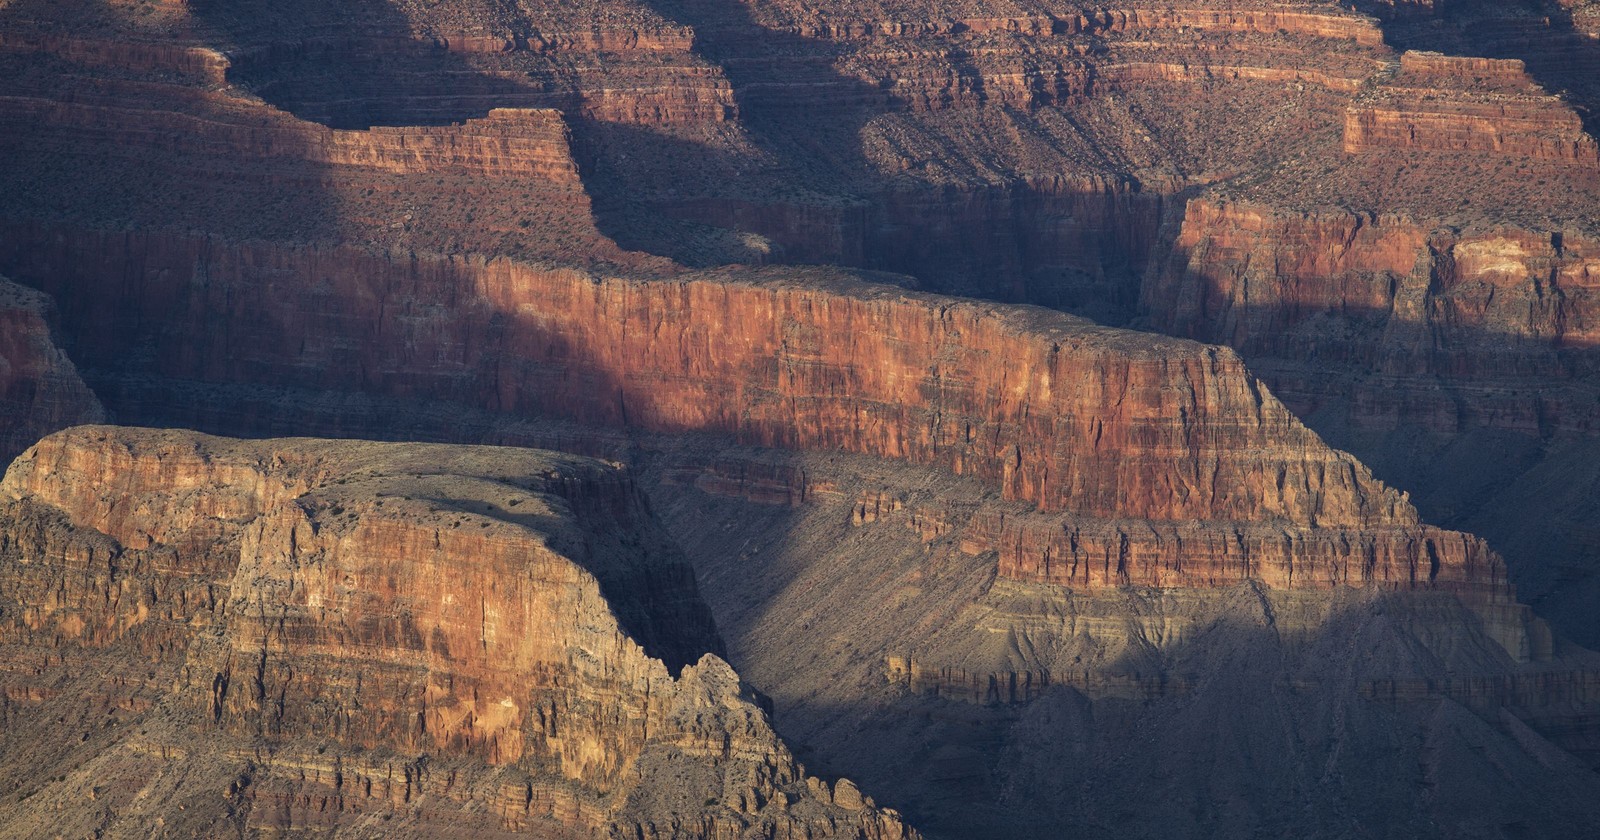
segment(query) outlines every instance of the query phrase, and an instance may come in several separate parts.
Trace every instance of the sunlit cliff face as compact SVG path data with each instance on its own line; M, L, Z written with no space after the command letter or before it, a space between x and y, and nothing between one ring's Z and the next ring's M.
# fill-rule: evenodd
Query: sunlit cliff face
M0 834L119 833L717 838L1162 836L1563 836L1595 824L1598 664L1578 642L1593 642L1596 383L1589 292L1600 272L1600 164L1591 130L1600 52L1571 13L1494 4L1134 3L1097 10L1004 4L684 0L59 3L0 1L0 252L0 308L0 458L19 456L0 491L0 701ZM103 420L219 434L92 426Z

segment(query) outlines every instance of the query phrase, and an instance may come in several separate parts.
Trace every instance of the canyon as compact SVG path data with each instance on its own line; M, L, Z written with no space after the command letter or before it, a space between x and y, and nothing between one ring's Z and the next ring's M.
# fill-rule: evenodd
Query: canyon
M0 274L0 458L18 457L0 491L0 644L8 648L0 745L0 825L19 836L90 833L684 837L1557 836L1600 822L1600 645L1594 351L1589 289L1600 282L1600 156L1593 136L1600 54L1583 4L1247 2L1177 6L705 0L213 2L3 0L0 15Z

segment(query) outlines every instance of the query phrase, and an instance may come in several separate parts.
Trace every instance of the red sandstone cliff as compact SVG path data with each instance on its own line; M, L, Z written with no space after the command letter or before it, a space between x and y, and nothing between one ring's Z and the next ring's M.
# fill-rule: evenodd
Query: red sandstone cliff
M529 830L549 836L723 837L749 832L877 838L908 836L893 813L876 809L844 781L833 787L805 777L731 668L704 650L718 643L686 569L663 540L626 475L593 461L524 450L291 440L248 443L181 433L85 427L48 438L16 462L5 478L0 545L0 642L11 665L0 675L7 721L105 708L128 724L113 745L93 744L85 755L115 764L93 786L112 824L139 825L137 792L152 779L215 791L204 811L166 817L182 825L214 818L259 830L354 830L378 816L407 831L445 832L453 822L498 834ZM76 777L34 791L29 808L0 806L0 821L14 837L38 833L37 802L75 795ZM29 774L29 747L7 738L0 770L9 781ZM88 696L67 688L85 669L113 676ZM202 774L187 782L163 759L175 752ZM71 758L65 742L43 748L52 761Z
M353 251L227 245L182 237L87 235L48 251L7 249L4 261L62 295L62 308L84 332L83 358L108 363L123 312L169 322L149 335L203 335L202 343L160 341L158 372L171 378L311 384L392 394L420 393L493 409L660 431L718 431L760 445L841 449L940 465L993 482L1010 497L1036 502L1045 509L1159 518L1261 518L1324 526L1413 522L1410 508L1351 459L1328 449L1259 388L1231 353L1184 342L1111 330L1047 311L958 303L823 272L722 273L675 281L626 281L501 261L384 258ZM90 294L109 263L143 278L120 293ZM179 324L205 318L213 329L190 332ZM317 296L298 294L313 278L319 279ZM36 241L37 233L17 231L12 242ZM203 264L205 285L186 284Z
M714 432L750 444L809 450L843 450L928 465L977 479L1045 512L1032 517L995 516L969 532L972 555L997 550L999 574L1016 580L1093 589L1128 585L1213 587L1251 580L1294 590L1351 586L1457 591L1485 604L1509 604L1502 562L1475 539L1419 526L1411 506L1346 455L1329 449L1258 385L1232 354L1192 343L1110 330L1048 311L957 303L824 271L727 272L668 281L623 281L510 263L412 258L401 262L355 252L223 246L196 240L91 236L47 253L6 255L25 275L52 279L75 323L93 326L82 337L84 358L108 365L138 316L156 349L155 364L134 374L168 380L303 387L314 370L315 387L463 405L496 413L658 433ZM111 259L142 277L127 294L86 294L103 268L77 260L83 252ZM291 292L298 277L327 278L326 296L312 303ZM207 288L197 296L167 284L204 266ZM162 338L193 333L186 318L211 322L212 344ZM158 312L139 301L166 301Z
M1400 149L1452 150L1526 156L1591 167L1600 166L1600 145L1584 131L1582 121L1564 100L1546 94L1526 75L1522 61L1455 57L1429 53L1409 52L1402 54L1397 75L1352 102L1345 119L1344 151L1355 153Z
M1350 395L1329 391L1313 368L1272 365L1274 384L1304 411L1347 395L1351 413L1363 425L1390 428L1411 422L1441 432L1487 427L1538 433L1587 433L1593 429L1590 398L1568 356L1586 353L1596 345L1592 293L1600 273L1600 251L1590 237L1503 229L1469 233L1428 227L1404 216L1368 217L1346 212L1285 212L1257 205L1191 201L1170 261L1145 290L1146 301L1162 329L1235 346L1249 358L1346 366L1375 372ZM1543 385L1535 400L1518 392L1532 381ZM1442 391L1439 380L1456 384Z
M1026 826L1197 825L1196 833L1291 834L1280 817L1293 801L1307 825L1375 824L1389 814L1418 836L1476 822L1539 831L1586 822L1578 755L1591 729L1594 676L1579 669L1540 671L1552 651L1510 595L1503 564L1480 540L1416 524L1416 512L1349 457L1331 451L1255 384L1234 354L1036 312L925 296L822 273L733 271L660 282L487 258L504 253L613 271L674 272L665 262L622 252L609 236L699 265L740 260L834 261L911 271L928 286L1129 316L1147 261L1150 317L1165 329L1230 341L1297 407L1439 429L1585 427L1581 386L1529 405L1525 383L1547 382L1583 348L1590 234L1531 234L1563 216L1583 227L1596 189L1576 116L1504 63L1401 56L1371 19L1330 4L1047 11L1013 3L165 4L167 29L118 40L111 5L65 0L54 15L75 33L8 41L9 159L0 262L60 296L74 347L134 412L301 429L331 414L342 432L472 436L475 409L512 425L564 419L647 462L685 431L839 457L878 456L878 475L914 475L923 495L690 452L658 497L738 618L740 660L803 710L807 740L934 813L956 837ZM603 698L457 659L485 644L448 604L426 537L371 501L322 484L235 530L188 516L158 488L104 518L136 551L31 508L14 543L95 566L97 574L30 580L13 589L41 619L7 686L17 731L72 724L95 768L22 791L42 814L168 757L191 728L118 741L117 723L168 701L215 738L247 739L220 776L235 824L315 829L380 813L435 833L460 810L503 830L618 820L627 836L802 833L823 821L889 835L851 786L806 787L773 754L726 672L689 668L673 687L631 670L625 644L579 639L608 658L595 670L558 670L604 686ZM699 790L629 781L590 759L646 738L637 766L700 778L707 752L757 753L754 769L705 784L739 817L635 819L632 814L704 814ZM105 667L79 640L112 639L139 654L88 695L115 711L107 725L47 705ZM1192 201L1168 262L1157 233L1180 188L1236 180L1255 202ZM246 546L249 578L285 607L223 595L208 557ZM447 541L504 580L505 547L482 535ZM532 681L549 716L508 721L505 693ZM254 510L251 490L176 497L200 510ZM194 649L194 672L145 676L142 660ZM640 683L684 700L666 720L630 691ZM186 609L238 619L194 644ZM306 733L327 734L335 759L283 747ZM925 492L969 480L978 499L955 505ZM648 761L646 732L693 731ZM1486 208L1498 225L1455 233L1451 221ZM198 802L164 776L150 802ZM550 675L551 650L529 650L515 665ZM542 781L574 765L589 793ZM572 709L601 710L608 726L571 723ZM1047 818L995 803L1057 803Z

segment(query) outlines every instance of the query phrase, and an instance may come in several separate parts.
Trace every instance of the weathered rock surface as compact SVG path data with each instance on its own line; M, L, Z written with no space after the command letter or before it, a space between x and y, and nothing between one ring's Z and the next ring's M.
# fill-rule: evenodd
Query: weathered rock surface
M1264 391L1231 353L1158 336L1106 329L1056 312L955 302L830 271L725 272L656 282L612 279L503 261L380 258L356 251L228 245L194 238L88 234L49 250L7 251L0 259L59 293L87 360L115 366L130 332L150 343L152 367L125 372L179 379L362 391L389 396L421 395L489 410L661 432L717 431L748 443L789 448L846 450L934 465L979 477L1011 498L1083 514L1161 519L1274 520L1314 527L1413 525L1416 516L1399 494L1373 481L1360 463L1326 447ZM101 285L107 264L133 283Z
M228 76L232 59L208 47L50 35L0 39L0 59L11 78L0 98L0 144L11 163L3 176L7 197L0 214L12 219L55 218L88 223L199 230L236 239L265 237L307 242L351 242L373 247L510 253L571 264L618 264L642 272L671 271L667 260L624 252L597 230L563 116L536 97L494 103L462 114L453 124L336 128L299 119L244 90L212 79L216 72Z
M671 449L642 478L648 487L662 481L658 509L695 561L732 655L774 700L783 733L803 752L901 808L932 836L1089 837L1391 832L1419 837L1512 836L1520 828L1556 836L1592 824L1600 659L1551 637L1520 608L1492 607L1444 588L1403 591L1349 584L1316 591L1263 585L1063 587L1021 581L1004 573L1015 549L992 538L997 519L1062 540L1095 525L1059 515L1049 530L1039 515L988 499L980 487L858 457L748 453L751 475L790 471L809 489L799 504L752 503L719 483L686 482ZM1132 542L1151 525L1121 522ZM1513 638L1538 649L1521 662Z
M1403 53L1396 76L1355 100L1347 112L1344 134L1344 150L1357 153L1402 149L1454 150L1526 156L1591 167L1600 166L1600 145L1584 131L1581 119L1565 102L1538 89L1519 60L1470 59L1425 52Z
M81 379L75 366L54 343L50 323L51 304L47 296L0 277L0 463L6 462L45 435L66 427L105 419L102 406Z
M638 463L679 535L693 546L732 657L778 700L781 724L832 771L848 770L948 836L1557 835L1595 824L1593 660L1553 637L1515 599L1500 558L1474 537L1424 526L1408 501L1322 442L1246 372L1241 359L1338 443L1430 499L1428 518L1485 524L1516 552L1510 578L1578 629L1600 601L1593 547L1593 407L1588 310L1600 169L1582 124L1595 110L1593 46L1571 17L1526 3L0 2L0 267L51 293L88 378L123 416L229 431L533 441ZM497 706L510 680L501 670L461 671L398 621L346 628L311 603L358 604L321 570L347 563L377 596L445 626L373 552L341 555L340 541L403 539L372 510L347 534L330 485L306 490L309 535L292 509L231 536L201 527L144 568L199 569L157 590L238 618L238 632L140 618L149 597L107 599L100 614L51 613L50 636L77 640L19 660L61 680L16 682L18 703L53 703L93 681L86 637L134 648L127 670L84 693L121 714L169 714L166 733L201 727L265 768L260 745L326 732L334 760L301 751L264 770L225 772L242 824L348 829L347 792L374 784L403 829L444 833L431 804L442 782L462 832L628 820L628 837L737 834L734 822L705 823L708 789L745 821L800 835L889 832L836 811L866 804L852 785L806 786L782 773L793 824L771 815L781 800L706 777L698 758L650 777L706 779L700 786L641 784L584 763L601 788L537 783L577 756L531 724L518 727ZM295 612L235 603L212 583L205 558L217 539L258 547L249 569ZM941 299L901 287L1025 300L1233 345L1239 354L1039 312ZM729 263L830 262L916 275L874 286L852 271L685 271ZM63 556L103 557L120 541L30 525L34 540ZM703 731L598 701L619 722L580 735L627 739L637 723ZM731 676L691 666L677 696L730 696ZM377 634L382 662L321 660L324 647ZM103 771L127 759L114 725L83 741ZM174 775L139 802L196 802ZM741 700L709 724L709 744L750 712ZM143 671L144 662L196 656L197 672ZM17 731L91 718L38 710ZM48 805L101 795L73 778ZM445 704L419 668L455 675ZM166 754L188 742L165 733L136 755ZM754 455L721 452L732 441L780 448ZM854 475L811 465L864 459ZM117 808L147 826L157 806ZM1484 468L1485 441L1513 453ZM345 699L380 685L391 701Z
M355 836L389 833L650 837L826 836L908 837L896 816L856 797L829 798L776 738L752 693L716 654L721 646L687 566L654 524L627 474L595 461L528 450L297 440L243 442L186 433L83 427L46 438L15 463L5 478L0 563L0 645L6 649L0 821L9 836L50 836L63 830L332 831ZM35 727L47 717L92 726L83 737L38 739ZM62 818L51 805L82 796L98 804Z
M1467 230L1435 227L1403 215L1371 216L1346 212L1288 212L1261 204L1197 201L1190 204L1169 263L1153 274L1145 292L1155 324L1165 331L1233 345L1300 416L1308 418L1340 445L1361 452L1390 480L1416 492L1428 517L1479 532L1513 553L1512 576L1524 596L1585 641L1595 640L1585 605L1595 596L1597 563L1586 533L1588 441L1597 433L1593 286L1600 275L1600 240L1575 231L1536 234L1515 228ZM1484 452L1504 452L1504 458L1485 463Z

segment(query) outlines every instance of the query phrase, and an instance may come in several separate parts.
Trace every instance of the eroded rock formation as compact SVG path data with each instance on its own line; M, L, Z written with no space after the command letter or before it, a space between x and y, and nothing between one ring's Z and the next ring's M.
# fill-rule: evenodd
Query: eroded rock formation
M4 261L60 294L87 359L114 364L123 329L144 329L156 348L154 374L170 378L359 390L395 396L412 393L493 410L660 431L712 431L768 446L839 449L935 464L994 483L1008 496L1051 509L1157 518L1278 518L1304 525L1410 524L1415 519L1396 493L1376 484L1358 463L1326 448L1255 383L1231 353L1191 343L1114 330L1046 310L962 303L861 281L847 272L729 271L659 282L613 279L504 261L387 258L346 249L291 249L134 234L67 239L56 249L8 248ZM139 279L120 290L98 285L108 261ZM37 232L19 231L13 242L36 242Z
M720 481L686 482L671 451L643 480L667 483L659 510L700 567L702 585L730 642L730 652L774 699L784 733L942 836L1055 837L1069 831L1157 836L1176 824L1229 835L1343 821L1447 837L1519 813L1550 832L1593 819L1578 793L1594 790L1597 659L1550 636L1522 607L1494 606L1446 587L1398 591L1378 586L1309 589L1257 582L1118 587L1048 586L1007 574L1029 542L1064 566L1070 541L1086 546L1094 530L1120 528L1136 556L1142 539L1171 551L1197 537L1149 523L1091 523L998 503L973 482L951 482L862 458L748 453L751 475L802 474L807 500L797 504L750 503ZM1432 784L1436 795L1421 800L1395 783ZM1264 803L1289 800L1303 809L1289 816ZM1211 798L1222 789L1237 798L1224 810Z
M1600 173L1589 134L1594 55L1579 20L1516 4L1128 3L1109 9L959 3L680 0L100 3L1 2L0 267L59 300L64 341L121 417L229 432L538 443L630 461L692 558L741 670L774 698L797 751L948 836L1341 834L1553 834L1593 825L1596 665L1516 602L1531 590L1570 631L1590 592L1593 404L1588 314ZM95 568L13 589L41 617L7 689L21 730L72 721L99 778L129 779L200 731L245 751L194 754L212 789L163 774L142 799L80 771L0 805L26 821L81 793L133 826L175 819L170 802L233 827L444 830L565 830L614 826L624 837L895 833L899 824L849 784L806 783L728 672L684 649L676 682L643 659L662 638L628 623L656 613L594 575L619 624L572 643L605 655L556 674L553 647L490 668L460 652L485 645L428 578L428 533L460 520L445 540L496 579L530 527L566 561L548 522L526 523L454 478L390 476L286 488L295 502L214 527L206 510L258 509L265 476L299 466L229 472L199 496L155 488L86 531L61 519L94 499L31 502L15 544ZM1489 526L1512 566L1476 537L1423 525L1407 498L1296 420L1290 408L1421 496L1430 519ZM1233 346L1232 351L934 291L1038 303ZM391 480L461 496L448 512L361 495ZM141 742L91 724L107 707L155 727ZM834 263L903 273L725 266L732 263ZM87 685L103 650L134 651L108 679ZM624 592L687 591L682 573ZM374 660L337 653L354 640L385 651ZM570 730L577 709L600 709L604 723ZM1510 457L1480 469L1481 452L1509 441ZM572 701L578 683L605 685L604 697ZM335 462L369 450L317 444ZM352 624L336 611L399 617ZM228 806L193 798L221 786Z
M1423 52L1408 52L1401 56L1397 76L1354 101L1346 115L1343 149L1354 154L1400 149L1453 150L1536 157L1582 166L1600 166L1600 145L1584 131L1580 117L1559 98L1543 94L1525 73L1520 60L1468 59Z
M50 327L51 304L47 296L0 277L0 462L7 462L41 437L64 427L104 420L104 409L80 378L75 366L55 344Z
M594 461L526 450L296 440L245 442L181 433L83 427L46 438L15 463L5 478L0 593L3 615L6 801L0 819L12 837L54 833L77 823L131 830L149 823L140 791L169 786L171 800L205 803L160 813L173 830L337 830L360 836L384 821L387 831L637 837L807 836L906 837L895 814L875 808L843 780L834 787L807 777L773 733L753 694L716 654L721 646L688 569L653 522L627 474ZM27 744L33 720L104 716L84 738ZM87 795L99 805L45 822L40 806ZM49 774L88 760L102 770Z

